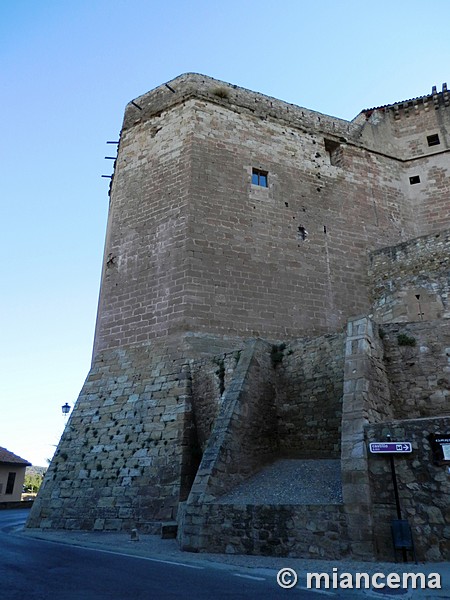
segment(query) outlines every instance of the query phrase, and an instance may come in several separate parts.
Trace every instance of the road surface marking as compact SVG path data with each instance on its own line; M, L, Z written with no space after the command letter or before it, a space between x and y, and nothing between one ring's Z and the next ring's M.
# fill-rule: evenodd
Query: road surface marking
M124 553L120 552L107 550L96 548L81 546L76 547L90 550L116 555L132 558L136 558L152 562L168 564L177 566L181 566L193 569L202 570L206 568L202 566L198 566L180 562L165 560L131 554Z
M22 536L26 539L31 539L34 541L58 544L71 547L74 547L85 550L110 554L149 561L159 563L169 564L177 566L181 566L193 569L204 570L206 567L179 562L160 559L144 556L113 551L74 543L63 542L56 540L52 540L30 535L31 536Z
M309 588L305 586L301 586L297 585L296 588L297 589L301 589L299 590L311 592L325 594L323 595L335 596L335 593L328 591L320 589L313 588Z
M245 578L253 580L262 581L266 581L266 578L248 575L245 574L233 573L233 575L238 577Z

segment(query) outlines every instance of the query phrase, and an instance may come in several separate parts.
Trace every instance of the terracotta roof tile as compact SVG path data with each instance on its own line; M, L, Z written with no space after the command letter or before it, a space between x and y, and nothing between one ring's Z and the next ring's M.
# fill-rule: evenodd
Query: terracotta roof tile
M399 106L405 106L423 103L425 101L429 102L433 102L433 98L434 99L441 96L447 96L446 103L448 100L448 94L447 83L442 83L442 92L438 92L436 86L433 86L431 94L428 94L405 100L393 103L375 107L362 110L361 113L372 112L375 110L379 110Z

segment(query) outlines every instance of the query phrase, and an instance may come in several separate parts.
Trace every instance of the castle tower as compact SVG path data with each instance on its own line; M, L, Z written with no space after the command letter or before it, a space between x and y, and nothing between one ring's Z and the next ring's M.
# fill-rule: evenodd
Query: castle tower
M368 253L426 234L437 232L448 226L450 117L448 89L408 101L364 111L350 123L196 74L185 74L128 103L126 109L110 192L110 205L92 366L30 516L29 527L125 530L135 526L154 532L157 523L176 519L179 503L187 499L204 449L207 445L226 385L239 369L239 357L248 339L262 338L272 344L341 332L350 317L371 312Z
M310 111L198 75L187 74L139 98L127 105L111 192L111 203L94 352L108 348L125 346L187 331L217 335L260 336L270 339L290 339L307 334L332 331L344 325L348 316L368 311L366 252L442 228L445 216L445 171L444 151L449 147L443 123L448 119L447 92L398 105L366 111L351 123ZM439 139L437 145L428 145L427 139Z

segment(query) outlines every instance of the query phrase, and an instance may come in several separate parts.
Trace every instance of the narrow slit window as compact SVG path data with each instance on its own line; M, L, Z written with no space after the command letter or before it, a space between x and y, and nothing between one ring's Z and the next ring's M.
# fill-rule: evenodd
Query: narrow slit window
M433 146L440 145L440 141L439 136L438 134L433 134L428 136L427 137L427 142L429 147Z
M324 139L325 150L328 155L331 166L340 166L342 155L342 149L340 144L334 140Z
M308 233L304 226L300 226L298 227L298 231L297 238L300 240L305 241L308 235Z
M252 173L252 184L255 185L268 188L268 172L266 171L261 170L253 168Z
M409 181L411 185L412 185L420 183L420 176L416 175L414 176L409 177Z

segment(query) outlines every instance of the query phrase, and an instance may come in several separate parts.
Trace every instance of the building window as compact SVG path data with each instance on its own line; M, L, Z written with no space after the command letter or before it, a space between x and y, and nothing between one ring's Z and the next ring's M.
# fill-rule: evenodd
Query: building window
M253 168L252 173L252 184L267 188L268 186L268 172Z
M420 176L416 175L417 176L413 176L409 177L409 181L411 185L417 184L420 183Z
M325 150L328 155L331 166L340 166L341 161L342 157L342 149L340 144L334 140L324 139Z
M16 473L15 472L11 472L8 474L8 478L6 487L5 494L12 494L13 492L16 475Z
M434 135L427 136L427 140L428 144L429 147L438 145L440 144L439 135L437 134L432 134Z

